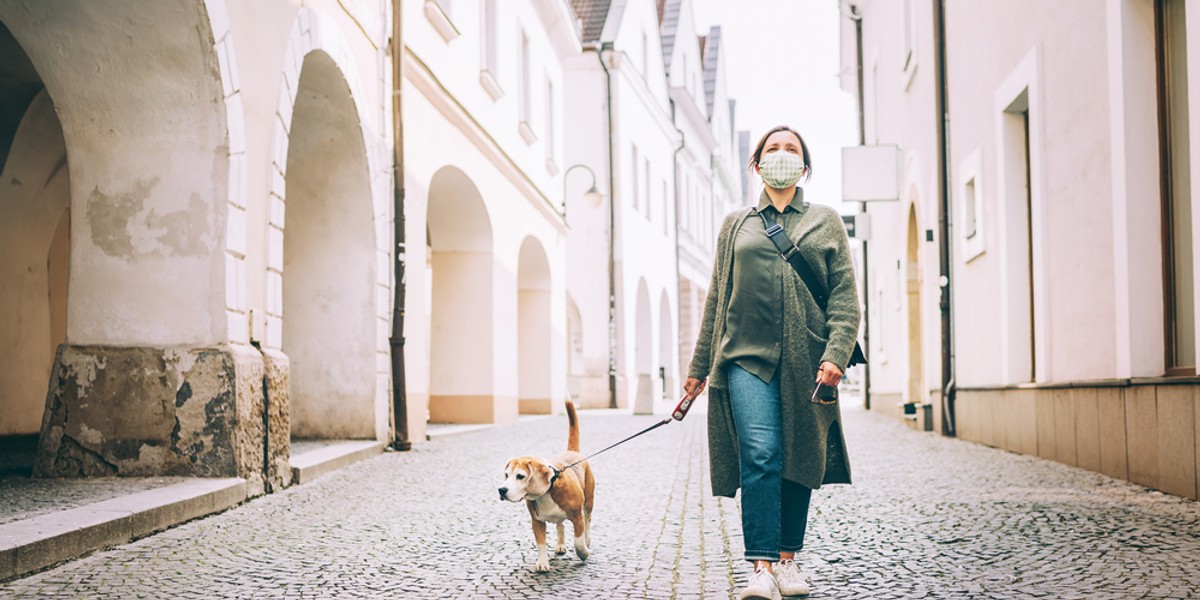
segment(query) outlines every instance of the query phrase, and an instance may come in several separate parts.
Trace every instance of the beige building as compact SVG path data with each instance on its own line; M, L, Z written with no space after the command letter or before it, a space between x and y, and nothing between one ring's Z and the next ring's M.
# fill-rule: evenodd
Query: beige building
M1191 181L1200 176L1200 156L1191 140L1200 139L1200 44L1200 10L1186 10L1183 0L1130 0L986 3L945 1L947 233L939 228L938 41L932 2L843 1L843 87L854 92L860 57L866 145L898 145L900 170L898 201L868 203L871 222L868 279L872 409L897 414L902 403L932 406L932 425L962 438L1079 466L1182 496L1197 498L1200 457L1200 407L1196 398L1195 246L1191 241L1199 211L1192 210ZM951 372L942 371L939 243L944 239L949 249L948 280L952 303ZM856 52L854 14L861 15L862 56ZM945 401L940 393L944 381L952 383Z

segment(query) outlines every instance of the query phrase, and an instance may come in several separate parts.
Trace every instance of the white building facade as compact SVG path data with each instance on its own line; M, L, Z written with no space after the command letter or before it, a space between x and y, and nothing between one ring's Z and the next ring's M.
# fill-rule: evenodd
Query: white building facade
M726 89L725 60L721 52L720 27L714 27L707 36L697 36L691 0L665 0L660 2L663 54L668 72L673 119L684 140L675 160L679 218L678 281L680 303L678 355L684 370L690 363L702 317L703 306L711 280L717 233L724 216L742 203L742 182L736 165L738 158L734 135L733 108Z
M582 25L585 52L568 67L568 119L571 124L568 163L587 166L596 176L596 185L609 191L600 206L589 206L582 198L591 181L583 172L567 184L566 199L571 230L568 240L568 301L572 335L570 382L582 406L632 407L636 413L661 412L678 384L676 315L678 304L675 280L676 216L673 153L679 144L679 134L673 127L654 2L648 0L629 2L572 2ZM611 247L613 293L611 340L609 326L609 253ZM614 372L615 394L610 390L610 356Z
M1200 138L1200 43L1200 13L1175 0L1108 0L1103 2L944 3L948 119L949 281L953 302L953 402L943 402L937 391L943 379L938 304L938 153L934 22L931 3L854 1L862 17L863 97L867 144L897 144L901 151L900 202L871 204L870 292L872 408L892 412L900 402L931 403L937 413L952 407L951 421L959 437L1086 468L1186 497L1199 496L1200 408L1196 401L1195 246L1191 236L1197 225L1190 184L1200 176L1200 158L1192 141ZM843 82L852 91L856 61L853 21L843 21Z
M406 360L410 437L422 440L425 422L513 423L520 413L549 413L566 398L566 227L561 199L568 122L564 117L564 63L581 55L581 43L570 5L558 0L454 2L430 1L404 3L404 95L407 276Z

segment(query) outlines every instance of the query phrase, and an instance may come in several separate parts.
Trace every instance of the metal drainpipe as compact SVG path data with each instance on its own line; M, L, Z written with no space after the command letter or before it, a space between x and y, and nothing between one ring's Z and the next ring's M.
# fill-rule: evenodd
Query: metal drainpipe
M676 114L676 105L674 100L669 100L672 124L680 139L679 146L675 149L673 154L674 214L673 218L675 234L675 242L674 247L677 296L677 312L683 301L679 296L681 291L680 262L680 228L679 217L680 207L678 155L686 147L686 139L683 133L675 124ZM679 374L681 375L681 380L686 379L688 366L682 364L684 357L680 356ZM681 322L683 314L679 313L677 320L677 327ZM676 354L679 351L677 342Z
M393 435L392 446L395 450L406 451L411 449L408 425L403 331L405 311L406 273L404 157L402 114L402 1L391 0L393 13L391 49L393 82L392 90L393 144L394 156L393 191L395 272L393 284L395 288L390 345L393 397Z
M611 74L604 60L604 51L612 52L614 44L610 41L590 43L584 46L584 50L595 52L599 63L605 74L607 122L608 183L609 195L608 199L609 209L608 281L609 371L609 408L617 409L616 328L615 278L615 204L617 200L617 192L615 188L612 97L612 79Z
M862 30L862 15L856 5L850 5L850 17L855 23L857 62L857 98L859 137L859 146L866 145L865 126L865 111ZM869 309L871 296L869 282L869 261L868 240L862 239L863 297L863 346L865 351L870 352L870 326ZM871 376L871 367L869 362L863 365L864 380L863 385L863 397L865 409L871 410L871 396L870 392ZM867 202L861 202L860 209L861 214L867 214Z
M935 49L935 70L938 158L938 209L939 233L940 293L942 360L942 423L944 435L955 436L954 403L956 391L954 365L951 292L952 270L949 239L951 232L949 204L949 128L948 95L946 71L945 20L945 0L933 0Z

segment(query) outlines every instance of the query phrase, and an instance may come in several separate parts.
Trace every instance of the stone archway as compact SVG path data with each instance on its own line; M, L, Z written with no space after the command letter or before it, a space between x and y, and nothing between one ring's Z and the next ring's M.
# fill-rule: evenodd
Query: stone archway
M655 399L653 329L650 300L645 278L639 280L637 291L635 326L635 372L637 379L637 389L633 409L635 414L649 414L653 412L653 403Z
M360 86L350 47L331 15L319 10L303 6L296 15L285 53L273 141L265 255L265 329L263 349L272 426L304 438L384 438L388 435L389 349L387 338L377 333L390 323L391 240L378 234L380 220L390 216L390 165L381 164L382 147L371 109ZM289 454L287 435L271 441ZM322 155L320 144L333 144L339 151ZM317 368L292 368L295 359ZM334 407L331 398L340 398L345 404ZM346 355L331 356L339 348ZM335 279L341 286L328 285Z
M67 302L70 243L70 187L65 142L52 102L27 57L6 29L0 24L0 137L0 224L0 304L0 475L30 475L44 414L46 390L58 347L66 341Z
M552 387L550 358L553 354L551 324L551 286L550 267L543 245L535 238L529 235L522 243L519 254L517 282L518 286L517 317L518 386L519 414L550 414L552 405L551 391Z
M907 304L907 321L908 325L907 352L908 361L907 380L905 391L905 401L911 403L923 403L928 400L924 385L924 352L922 320L920 246L919 235L920 231L917 221L915 203L909 207L907 219L906 254L904 281Z
M292 438L345 438L368 439L375 437L376 361L376 246L368 163L356 106L345 78L329 54L319 50L308 53L303 59L292 115L287 154L286 200L288 212L283 240L282 331L281 348L290 363L290 427Z
M133 5L71 0L50 3L26 0L0 3L0 20L37 74L57 116L69 171L69 226L59 216L56 260L69 253L69 295L55 294L50 303L66 304L60 344L49 379L46 407L33 473L38 476L153 475L237 476L246 478L252 491L262 483L261 388L261 357L246 342L244 299L238 284L244 245L227 230L235 206L244 204L244 188L238 176L244 151L238 81L232 72L233 44L222 0L159 2ZM46 274L62 267L51 261ZM86 374L87 386L74 384Z
M445 423L490 423L506 418L506 408L499 406L495 393L493 343L494 332L492 311L494 270L492 225L486 206L477 187L467 174L452 165L437 170L430 183L428 198L428 240L432 255L429 278L431 291L430 368L430 421Z
M658 377L661 388L659 394L662 399L669 400L672 395L676 393L675 370L672 358L675 354L672 349L674 337L672 333L672 326L673 320L670 305L666 289L660 294L659 311L659 350L658 354L659 366Z

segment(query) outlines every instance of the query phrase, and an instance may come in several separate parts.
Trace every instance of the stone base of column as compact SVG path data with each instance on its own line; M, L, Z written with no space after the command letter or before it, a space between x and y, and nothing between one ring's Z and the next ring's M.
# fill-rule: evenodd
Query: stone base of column
M290 407L289 384L290 362L287 356L280 351L267 349L262 351L265 375L264 380L267 420L267 428L266 455L268 459L266 471L269 492L290 486L292 482L292 471L290 463Z
M272 359L264 380L264 356L253 347L237 345L193 348L112 347L63 345L59 347L51 377L34 470L34 477L157 476L238 477L246 479L249 496L263 493L270 486L283 487L288 455L286 357ZM273 405L264 420L264 389L274 392Z

